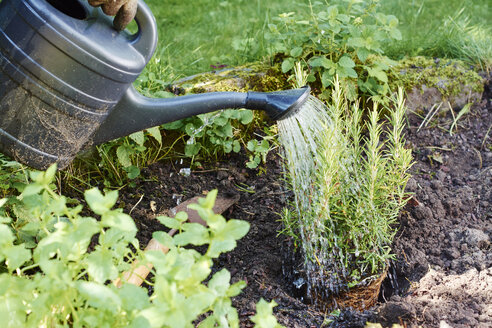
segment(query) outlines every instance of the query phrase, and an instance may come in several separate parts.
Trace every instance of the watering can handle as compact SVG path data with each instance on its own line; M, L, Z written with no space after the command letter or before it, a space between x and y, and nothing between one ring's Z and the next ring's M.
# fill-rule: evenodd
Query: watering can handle
M154 16L152 12L148 6L141 0L139 0L137 12L135 17L138 27L138 31L135 38L131 39L131 43L135 49L141 53L145 58L146 61L150 60L155 50L157 43L157 37L158 37L156 21Z

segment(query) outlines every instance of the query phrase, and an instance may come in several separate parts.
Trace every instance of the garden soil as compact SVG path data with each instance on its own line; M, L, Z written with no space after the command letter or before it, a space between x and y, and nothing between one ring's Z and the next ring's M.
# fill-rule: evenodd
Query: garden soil
M186 176L181 169L188 167L186 162L159 162L145 169L134 187L121 190L119 203L137 222L141 244L146 246L154 231L164 229L155 219L156 215L192 197L205 194L212 189L218 189L221 195L239 195L239 201L223 214L226 218L247 220L251 225L249 233L239 241L235 250L220 257L215 264L215 269L228 268L234 281L244 280L248 285L233 302L238 311L242 327L252 327L253 323L248 319L255 313L255 305L261 298L278 303L274 313L280 323L287 327L362 327L368 322L377 322L387 327L396 322L405 327L492 327L492 140L492 112L490 86L488 86L481 103L459 121L452 136L449 131L453 117L451 111L441 114L419 130L423 118L409 114L410 127L406 129L407 146L412 148L415 162L407 189L414 194L401 215L393 249L395 260L391 262L377 305L364 311L345 310L335 316L319 310L302 297L302 279L294 284L290 274L293 263L302 270L298 262L290 260L289 240L278 232L283 229L278 216L292 195L284 186L281 162L275 151L270 153L266 164L259 170L245 169L247 158L244 153L233 154L216 163L210 163Z

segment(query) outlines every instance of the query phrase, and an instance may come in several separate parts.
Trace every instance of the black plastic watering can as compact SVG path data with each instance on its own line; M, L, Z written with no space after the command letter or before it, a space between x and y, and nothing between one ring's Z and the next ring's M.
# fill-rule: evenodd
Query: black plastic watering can
M157 44L156 22L150 10L143 1L139 2L136 18L138 32L133 35L126 31L118 32L113 29L111 19L102 13L101 9L90 7L85 1L71 0L3 0L0 4L0 151L31 167L43 169L56 161L61 169L69 164L78 152L87 145L95 145L148 128L187 117L227 108L241 108L265 110L272 119L280 119L301 106L309 93L309 88L266 93L252 92L245 93L231 92L218 92L164 99L147 98L137 92L132 85L152 56Z

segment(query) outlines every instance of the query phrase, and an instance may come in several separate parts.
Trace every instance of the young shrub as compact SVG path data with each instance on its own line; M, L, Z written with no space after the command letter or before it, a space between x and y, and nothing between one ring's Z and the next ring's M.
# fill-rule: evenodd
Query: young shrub
M317 149L312 153L313 163L308 174L310 182L300 181L298 175L293 168L289 167L291 183L295 195L294 210L286 211L283 218L287 234L296 238L306 258L305 265L311 296L328 300L354 286L360 286L375 279L385 272L389 261L392 257L390 246L396 233L395 226L399 213L409 197L404 190L409 177L408 171L411 165L411 151L404 148L403 132L405 108L401 88L388 109L388 123L382 123L379 105L375 103L366 122L362 120L363 112L357 103L349 103L337 80L328 106L329 123L315 138Z

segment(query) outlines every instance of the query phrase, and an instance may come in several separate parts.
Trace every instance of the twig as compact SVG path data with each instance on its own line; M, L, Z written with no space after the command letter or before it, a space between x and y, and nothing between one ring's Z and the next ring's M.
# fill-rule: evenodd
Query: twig
M142 194L140 198L137 202L132 208L129 212L130 215L132 212L138 205L142 200L144 196L144 194Z

